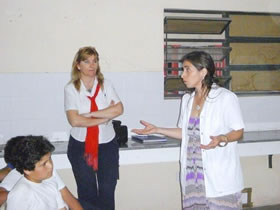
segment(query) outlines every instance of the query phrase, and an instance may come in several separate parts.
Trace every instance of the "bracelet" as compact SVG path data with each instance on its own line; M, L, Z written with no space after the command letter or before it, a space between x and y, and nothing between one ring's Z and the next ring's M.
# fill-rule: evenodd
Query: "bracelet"
M218 146L221 147L225 147L228 143L228 137L225 135L221 135L224 139L224 141L223 142L219 142Z

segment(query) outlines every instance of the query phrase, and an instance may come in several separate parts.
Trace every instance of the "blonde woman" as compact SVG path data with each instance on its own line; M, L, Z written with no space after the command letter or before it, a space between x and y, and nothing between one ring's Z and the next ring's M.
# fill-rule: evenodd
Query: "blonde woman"
M104 209L109 210L114 209L114 194L119 172L119 150L111 120L115 118L123 113L123 106L112 84L104 78L99 65L99 55L95 48L88 46L79 49L74 58L72 66L71 80L66 86L64 91L65 95L65 109L68 121L72 127L69 141L67 154L71 165L77 185L78 195L78 199L85 210L90 209Z

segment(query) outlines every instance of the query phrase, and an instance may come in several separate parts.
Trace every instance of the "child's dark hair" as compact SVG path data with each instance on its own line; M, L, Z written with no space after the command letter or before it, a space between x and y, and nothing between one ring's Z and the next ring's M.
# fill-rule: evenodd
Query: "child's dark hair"
M45 137L41 136L33 136L29 135L31 136L27 136L21 140L19 144L17 144L15 149L16 155L14 166L18 172L19 171L22 175L25 169L31 171L35 169L35 164L39 161L40 161L42 157L50 152L53 152L55 148Z
M17 136L15 137L14 137L7 141L7 142L4 149L4 159L7 164L11 164L13 167L15 164L15 159L17 155L15 152L17 146L16 145L21 142L21 140L25 138L25 136Z

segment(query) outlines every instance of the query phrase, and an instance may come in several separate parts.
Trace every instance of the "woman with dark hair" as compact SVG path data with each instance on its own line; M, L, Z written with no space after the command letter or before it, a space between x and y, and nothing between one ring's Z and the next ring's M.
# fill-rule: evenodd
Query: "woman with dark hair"
M73 129L71 129L67 155L72 167L73 173L77 184L78 198L81 204L85 210L99 209L103 210L111 210L115 208L114 203L114 194L119 172L119 150L116 135L112 123L112 119L123 113L123 106L112 84L104 78L99 65L99 55L95 48L88 46L79 49L74 58L72 66L71 81L65 86L65 109L68 120Z
M173 138L182 139L180 159L180 175L182 198L182 209L192 209L196 210L203 209L242 209L241 194L243 187L243 179L237 147L237 142L243 135L244 124L237 96L232 92L224 88L218 86L214 81L215 66L212 57L207 53L199 51L195 51L184 56L181 60L184 72L181 76L190 93L185 94L182 99L178 128L162 128L143 121L139 121L146 127L143 129L133 129L132 131L138 134L151 134L153 133L162 134Z

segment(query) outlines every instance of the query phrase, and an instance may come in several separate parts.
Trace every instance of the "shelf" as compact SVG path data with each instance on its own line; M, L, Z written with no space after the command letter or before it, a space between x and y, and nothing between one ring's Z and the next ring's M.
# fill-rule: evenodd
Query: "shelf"
M183 67L177 67L179 68L173 67L165 67L164 70L168 72L169 71L183 72ZM223 72L227 70L227 68L215 67L216 71L223 71Z
M220 18L198 17L200 18L192 17L176 17L166 16L164 22L164 31L165 33L184 34L222 34L226 28L227 28L231 21L231 19L229 18Z
M227 41L224 39L215 39L211 38L213 39L207 38L209 39L191 38L165 38L164 41L167 42L182 42L180 43L185 42L197 42L195 43L202 42L211 42L220 43L224 43Z
M181 78L180 78L177 76L168 76L167 78L166 76L164 83L165 83L164 90L167 91L183 91L187 89Z
M228 56L232 48L230 47L211 46L199 47L189 47L185 46L177 47L168 46L167 49L167 53L165 47L166 58L164 59L168 62L169 60L174 61L179 61L184 55L193 51L204 51L210 54L212 57L214 61L220 61L224 60L225 57Z
M183 68L181 67L175 68L177 67L172 68L174 67L167 67L163 69L166 71L183 71Z
M229 83L232 78L231 76L224 76L220 77L215 77L215 80L218 80L217 84L222 87L226 87Z
M187 89L187 88L183 82L180 76L172 75L168 75L170 76L166 76L164 81L165 83L165 91L171 91L169 92L176 91L186 91ZM215 77L214 80L216 80L218 85L224 87L229 83L232 78L231 76L223 76L221 77Z

